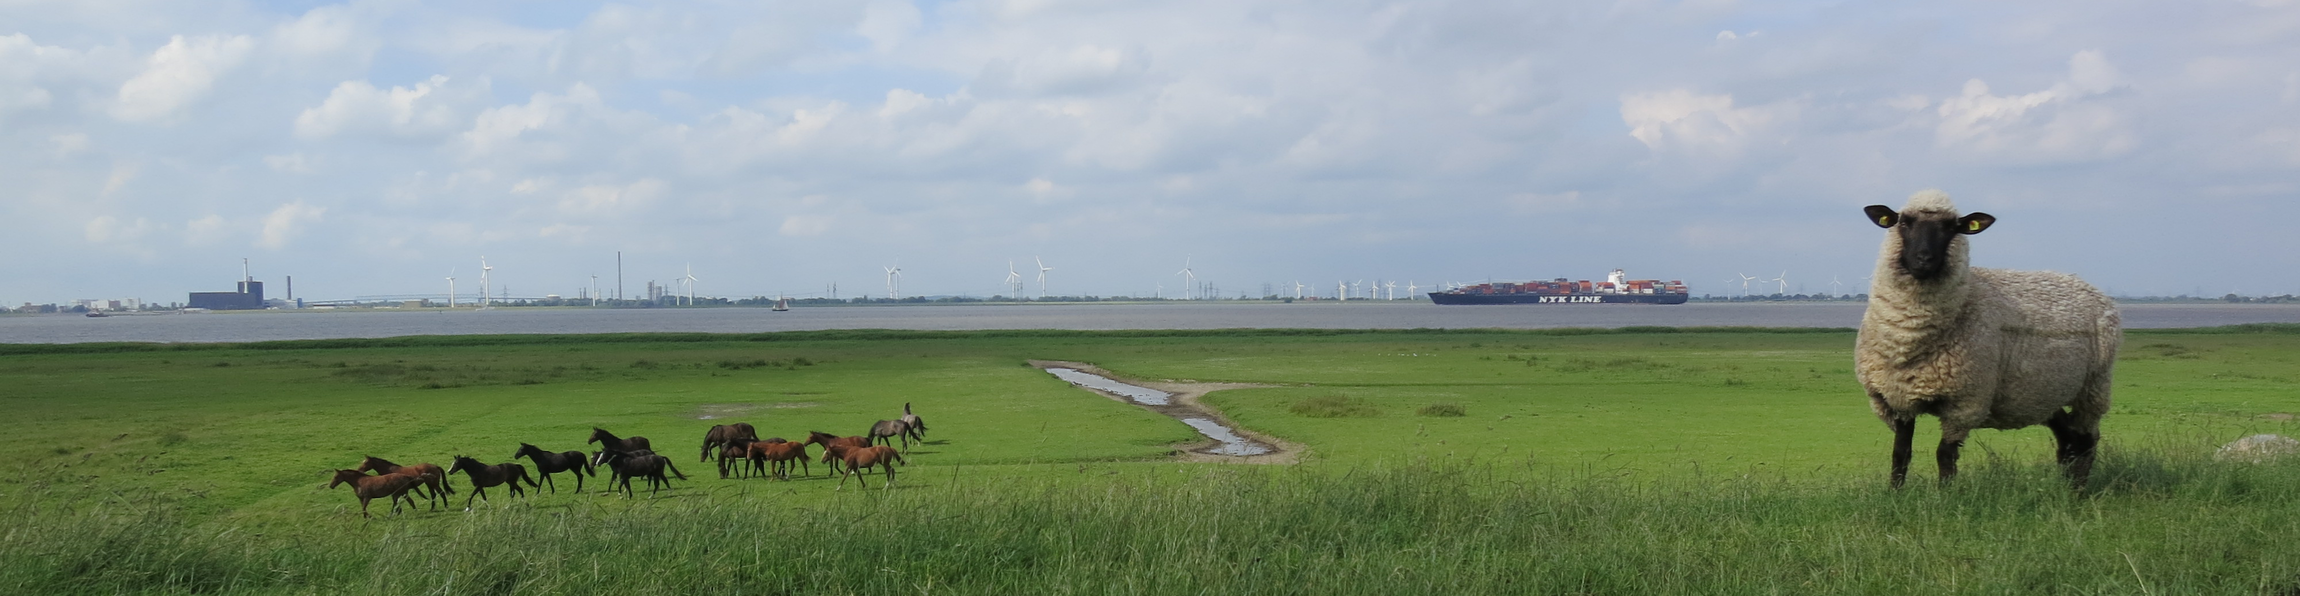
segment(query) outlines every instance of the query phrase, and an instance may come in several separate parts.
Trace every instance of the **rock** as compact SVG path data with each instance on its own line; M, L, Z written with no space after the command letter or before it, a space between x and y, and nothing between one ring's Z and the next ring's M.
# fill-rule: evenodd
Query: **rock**
M2260 434L2243 438L2225 445L2218 449L2214 459L2225 461L2262 462L2287 456L2300 455L2300 440L2273 434Z

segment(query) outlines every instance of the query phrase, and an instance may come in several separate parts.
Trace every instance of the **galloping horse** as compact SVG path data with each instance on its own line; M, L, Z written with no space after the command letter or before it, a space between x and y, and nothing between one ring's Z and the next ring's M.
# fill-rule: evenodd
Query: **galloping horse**
M835 456L846 464L847 469L837 490L843 490L843 484L847 477L876 466L884 468L887 477L885 487L891 488L895 476L894 463L906 463L895 448L886 446L851 447L841 446L831 448L826 454L826 458Z
M730 467L737 478L744 477L747 470L742 466L752 446L762 442L743 438L735 438L718 447L720 452L716 463L721 479L729 478ZM709 461L710 457L706 457L704 461Z
M912 413L911 404L907 401L904 405L904 413L898 420L908 426L906 433L912 440L924 443L923 435L927 428L922 418Z
M872 425L867 434L872 444L886 443L891 444L899 437L904 450L907 450L909 443L909 429L907 424L899 420L880 420Z
M571 472L579 485L574 492L580 493L583 487L583 478L587 473L595 476L595 471L586 457L580 451L571 451L556 453L545 451L531 444L523 442L513 458L528 457L534 464L538 473L555 495L555 482L552 475L559 472Z
M666 468L681 480L688 480L685 476L677 470L669 458L654 454L650 451L641 456L633 452L605 452L605 465L609 466L620 479L621 490L629 497L635 496L630 486L630 479L637 476L647 476L652 498L663 487L669 486L669 479L663 475Z
M452 473L460 471L466 473L474 487L474 495L467 497L466 511L471 510L472 498L484 499L484 488L508 483L509 491L513 496L524 497L524 492L518 483L523 480L531 486L541 487L527 474L525 467L515 463L506 463L487 465L466 456L456 455L452 466L447 472Z
M438 466L428 463L420 463L402 466L389 461L371 456L364 456L362 460L353 470L360 472L374 471L380 474L388 475L393 474L423 477L419 486L428 488L430 494L426 495L421 489L414 492L419 496L423 496L434 510L449 506L446 496L453 493L451 484L447 482L447 473Z
M400 501L405 499L411 508L414 501L406 495L408 491L429 476L420 473L411 475L399 474L386 474L371 476L360 471L339 469L333 472L333 478L327 488L332 489L340 484L350 484L361 505L363 517L371 517L368 511L370 499L378 497L388 497L392 506L392 514L400 513Z
M838 460L829 454L828 450L835 446L867 447L871 444L868 438L859 436L841 437L818 431L810 431L806 443L822 445L826 449L826 453L822 461L830 466L832 474L839 473Z
M807 443L779 442L772 443L758 442L750 444L747 456L753 466L762 476L771 473L779 478L788 479L788 468L793 460L803 469L802 475L811 475L811 471L806 471Z
M702 446L701 461L709 461L715 447L722 447L735 440L758 440L755 429L751 424L738 422L730 425L715 425L708 430Z
M644 449L651 450L651 442L644 437L636 436L626 438L619 438L606 430L595 427L586 443L600 443L603 449L610 451L632 451Z

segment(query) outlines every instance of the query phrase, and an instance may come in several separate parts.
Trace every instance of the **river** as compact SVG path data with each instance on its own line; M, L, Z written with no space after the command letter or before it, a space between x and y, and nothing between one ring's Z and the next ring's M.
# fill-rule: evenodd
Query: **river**
M1118 330L1137 329L1308 328L1332 329L1633 327L1637 326L1855 327L1865 306L1859 303L1695 303L1672 306L1606 305L1437 306L1422 302L1280 303L1216 302L1168 304L935 305L798 307L784 313L758 308L588 309L578 308L499 308L488 310L322 310L132 315L92 318L75 315L0 315L0 343L161 342L238 342L301 339L364 338L418 335L691 332L741 333L843 329L959 330L1014 329ZM2267 322L2300 323L2300 305L2196 304L2128 304L2120 306L2127 328L2179 328Z

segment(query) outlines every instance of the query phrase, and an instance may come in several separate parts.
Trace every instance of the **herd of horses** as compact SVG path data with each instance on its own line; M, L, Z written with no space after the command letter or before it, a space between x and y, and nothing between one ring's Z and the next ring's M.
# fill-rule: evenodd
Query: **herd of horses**
M349 484L366 518L371 499L387 498L395 515L420 497L434 510L450 506L448 496L456 492L449 478L459 471L467 476L472 489L463 508L468 512L474 499L486 501L485 489L504 485L512 496L525 497L521 483L557 493L553 475L565 471L574 477L578 494L582 491L585 476L596 477L597 467L610 469L609 490L633 498L632 478L644 478L653 497L673 479L688 480L667 457L653 452L650 440L639 436L624 438L595 426L586 442L600 445L598 450L588 455L580 451L552 452L524 442L510 459L528 458L541 478L540 484L522 464L508 462L489 465L464 455L456 455L447 469L430 463L403 465L368 455L354 468L335 470L327 489ZM894 485L896 464L908 465L903 457L913 441L923 442L927 427L907 402L899 419L876 421L864 436L842 436L811 430L803 441L792 441L779 437L760 438L751 423L716 424L706 432L701 449L702 463L715 461L721 478L772 477L788 481L794 463L801 477L811 476L808 445L819 445L823 452L818 462L830 465L829 474L840 476L839 491L848 477L873 471L884 470L886 488Z

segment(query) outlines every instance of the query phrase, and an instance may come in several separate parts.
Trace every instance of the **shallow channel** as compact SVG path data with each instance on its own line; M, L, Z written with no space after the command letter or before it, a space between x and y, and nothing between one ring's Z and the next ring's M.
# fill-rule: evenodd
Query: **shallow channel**
M1174 402L1172 393L1129 384L1072 368L1050 367L1045 370L1058 378L1077 386L1121 397L1156 412L1173 417L1220 444L1216 447L1198 450L1198 453L1229 456L1252 456L1268 454L1276 451L1273 447L1245 437L1216 420L1208 413Z

